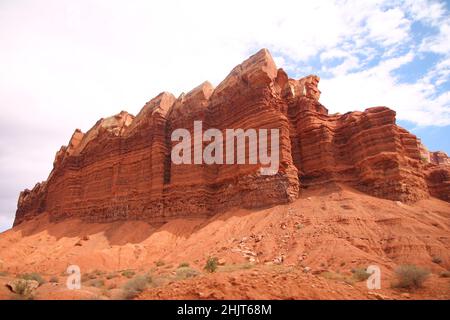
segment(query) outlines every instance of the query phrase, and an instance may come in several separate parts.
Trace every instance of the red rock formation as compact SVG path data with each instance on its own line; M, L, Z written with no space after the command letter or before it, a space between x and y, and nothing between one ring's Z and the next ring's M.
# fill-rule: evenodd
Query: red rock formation
M164 221L172 217L205 216L234 207L253 208L289 202L297 197L301 188L316 187L331 183L347 184L372 195L393 200L414 201L432 195L448 201L449 171L442 169L441 160L431 160L438 164L429 164L426 171L420 140L395 124L395 112L385 107L369 108L363 112L329 115L327 109L319 103L318 77L313 75L297 80L290 79L282 69L277 69L268 51L263 49L239 65L215 89L208 81L178 98L169 93L162 93L147 103L136 117L124 112L109 118L99 120L86 134L76 129L67 147L63 146L56 155L53 169L47 181L21 193L14 225L47 211L54 220L75 216L90 221L110 221L128 219L144 219L154 221ZM170 141L171 131L183 127L193 133L194 120L202 120L203 129L216 128L223 130L227 128L276 128L280 130L280 166L277 175L264 176L259 173L259 165L225 165L188 164L176 165L171 162L170 151L175 142ZM431 159L444 159L439 154Z
M447 154L441 151L436 151L438 152L431 152L430 155L430 162L434 164L441 165L450 165L450 159L447 155Z

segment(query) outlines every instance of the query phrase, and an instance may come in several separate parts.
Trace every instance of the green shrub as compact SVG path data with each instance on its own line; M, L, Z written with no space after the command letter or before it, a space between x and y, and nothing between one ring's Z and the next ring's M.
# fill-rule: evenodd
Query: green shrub
M135 274L136 273L132 270L125 270L122 272L122 276L129 278L132 278Z
M132 299L136 297L137 295L145 290L149 282L149 276L139 275L132 279L127 282L123 287L124 297L126 299Z
M211 273L215 272L217 270L218 264L218 258L216 257L209 257L207 260L206 264L204 268L207 271Z
M358 281L363 281L367 280L370 276L371 274L365 271L367 270L363 268L357 268L353 270L352 269L353 277L354 279Z
M188 278L192 278L197 276L201 273L200 272L196 270L189 267L180 267L176 272L176 278L180 280L183 280Z
M40 274L36 273L26 273L28 274L23 274L18 277L25 280L34 280L38 282L39 284L39 286L45 283L45 281Z
M394 286L400 288L406 288L410 289L422 287L424 282L429 275L429 271L421 268L414 265L400 265L395 271L397 282Z
M178 268L189 267L189 263L187 262L183 262L179 264Z

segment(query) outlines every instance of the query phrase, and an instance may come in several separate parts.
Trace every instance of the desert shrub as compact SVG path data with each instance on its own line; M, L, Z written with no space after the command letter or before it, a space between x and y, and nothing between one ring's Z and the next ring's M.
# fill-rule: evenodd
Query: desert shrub
M59 281L58 277L54 276L52 276L49 280L49 282L54 283L58 283Z
M83 282L87 282L87 281L96 279L97 277L98 276L94 273L83 273L81 277L81 281Z
M33 288L28 281L28 280L19 278L13 285L8 285L11 291L15 294L12 298L14 299L25 300L32 300L34 299L34 295Z
M253 268L255 265L251 263L243 263L239 264L227 264L222 266L218 266L217 271L220 272L232 272L238 270L247 270ZM276 266L271 266L274 267Z
M347 278L345 276L339 273L335 272L327 271L325 271L320 274L321 277L331 280L342 281L343 281Z
M136 297L137 295L145 290L149 282L149 280L148 276L140 275L138 275L132 279L127 282L123 287L124 297L126 299L132 299Z
M28 274L23 274L18 277L25 280L34 280L38 282L39 284L39 286L45 283L45 281L39 273L26 273Z
M200 273L200 272L196 270L189 267L180 267L176 272L176 278L180 280L191 278L198 276Z
M450 271L444 271L440 273L440 277L445 278L450 278Z
M189 267L189 263L187 262L183 262L179 264L178 268L180 268Z
M433 263L440 264L442 263L442 259L439 257L433 257L432 260Z
M92 270L92 274L99 276L106 274L104 273L106 272L97 269L93 271Z
M15 293L19 295L26 295L28 290L28 287L26 281L20 281L19 283L18 281L15 287Z
M339 273L340 272L325 271L320 274L320 276L326 279L342 282L352 285L357 281L355 276L349 276Z
M397 283L393 286L400 288L410 288L408 289L418 288L422 287L424 282L429 275L429 271L421 268L414 265L403 265L396 268L395 272L397 279Z
M129 278L132 278L135 274L136 273L132 270L125 270L122 272L122 276Z
M2 271L0 271L0 276L8 276L8 272Z
M106 275L106 279L110 280L111 279L116 278L118 275L115 273L110 273Z
M367 270L363 268L357 268L353 270L352 269L353 277L353 278L357 280L358 281L363 281L367 280L370 276L371 274L365 271Z
M218 266L218 258L216 257L209 257L206 262L204 269L207 271L212 273L216 271Z
M100 288L104 287L104 283L105 284L103 279L93 279L95 280L91 280L88 284L88 285L93 287Z
M152 278L151 283L152 287L159 287L167 285L170 282L174 280L175 279L171 276L166 274L164 275L158 275Z
M165 262L163 260L159 260L155 262L155 265L158 267L165 265Z

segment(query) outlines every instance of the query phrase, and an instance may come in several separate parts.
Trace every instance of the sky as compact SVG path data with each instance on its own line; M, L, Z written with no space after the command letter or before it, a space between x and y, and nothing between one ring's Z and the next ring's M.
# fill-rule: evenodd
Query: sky
M67 143L75 128L87 131L98 119L126 110L136 115L145 103L160 92L169 91L176 95L187 92L207 79L216 86L238 64L263 47L270 50L278 66L284 68L292 79L312 74L320 76L321 102L333 113L360 110L373 106L388 106L396 111L398 123L420 137L431 150L442 150L450 154L450 8L449 2L424 0L386 1L382 0L254 1L84 1L44 0L40 1L0 0L0 231L10 228L14 218L19 192L48 177L57 150Z

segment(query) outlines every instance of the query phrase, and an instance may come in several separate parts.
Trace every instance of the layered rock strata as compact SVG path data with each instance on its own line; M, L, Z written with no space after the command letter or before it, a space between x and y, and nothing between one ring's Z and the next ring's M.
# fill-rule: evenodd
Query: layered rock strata
M432 196L449 201L450 165L442 154L432 152L424 162L424 149L418 138L395 124L395 111L385 107L373 107L364 111L330 115L320 102L319 77L312 75L296 80L290 79L282 69L278 69L268 51L263 49L238 66L215 88L208 81L177 98L165 91L148 102L136 117L123 111L115 116L100 120L86 134L76 129L68 144L57 151L53 169L47 180L20 194L14 225L47 211L54 220L76 217L89 221L102 222L130 219L140 219L159 222L174 218L212 215L233 207L255 208L290 202L298 196L302 188L321 187L331 183L347 184L361 191L378 197L409 202ZM277 175L261 175L259 164L187 164L175 165L169 156L176 142L171 142L171 132L182 127L194 135L194 121L202 121L203 131L211 128L224 129L280 129L280 165ZM192 153L195 147L192 140ZM248 163L248 151L245 156Z

